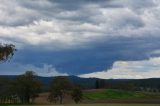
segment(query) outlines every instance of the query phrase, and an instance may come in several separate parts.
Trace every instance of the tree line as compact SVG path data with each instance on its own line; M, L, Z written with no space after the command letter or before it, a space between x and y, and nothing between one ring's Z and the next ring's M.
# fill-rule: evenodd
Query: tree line
M0 103L3 104L7 103L8 105L9 103L16 104L25 104L34 103L35 101L35 100L43 90L43 83L39 80L36 78L36 74L32 71L26 71L26 73L21 75L18 75L15 79L9 80L11 79L1 78L0 79ZM71 95L73 100L77 103L81 101L83 96L83 95L82 91L80 87L72 83L68 77L66 76L58 76L60 77L55 77L51 83L50 83L48 91L49 91L49 95L47 99L48 101L52 103L56 103L59 101L60 104L64 103L63 102L63 100L66 94L69 95Z
M138 91L153 92L160 92L160 83L158 79L131 79L127 80L126 78L126 80L122 79L116 80L112 79L108 80L102 79L96 79L95 82L95 89L116 89L128 91Z

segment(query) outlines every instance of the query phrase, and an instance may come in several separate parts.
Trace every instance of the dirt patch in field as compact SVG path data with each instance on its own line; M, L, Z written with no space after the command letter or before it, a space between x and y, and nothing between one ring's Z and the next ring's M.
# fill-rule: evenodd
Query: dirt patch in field
M51 103L47 100L49 93L43 93L41 94L40 94L38 98L36 98L35 102L38 104L54 104L56 103ZM64 99L63 100L63 104L65 104L74 103L74 102L71 97L70 95L65 95ZM57 101L57 104L59 104L59 101Z

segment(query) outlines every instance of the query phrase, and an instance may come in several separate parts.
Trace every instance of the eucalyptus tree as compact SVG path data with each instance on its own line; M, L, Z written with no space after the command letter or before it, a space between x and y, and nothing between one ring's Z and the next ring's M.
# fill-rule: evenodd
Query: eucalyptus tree
M72 98L75 102L76 104L80 102L83 98L83 93L81 88L77 86L75 87L74 87L71 94Z
M14 53L16 50L15 45L11 44L0 44L0 62L4 62L11 58L14 54Z
M36 77L36 74L32 71L26 71L26 73L22 75L17 76L17 78L15 80L15 88L14 86L15 91L17 94L22 104L23 103L27 103L27 104L31 102L30 100L32 100L32 103L36 97L37 97L41 90L42 84Z
M51 83L50 86L50 93L48 98L50 102L54 101L52 102L57 102L58 99L61 105L63 101L63 99L65 95L66 94L72 89L72 85L70 79L68 77L64 76L58 76L60 77L55 77Z

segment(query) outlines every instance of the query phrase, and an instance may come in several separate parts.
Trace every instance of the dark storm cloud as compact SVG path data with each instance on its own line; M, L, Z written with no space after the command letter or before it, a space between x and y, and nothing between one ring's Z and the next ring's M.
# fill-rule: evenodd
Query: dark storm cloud
M12 61L17 62L17 61L25 65L26 64L33 64L38 67L43 67L43 64L50 64L54 66L59 72L64 73L66 72L71 75L88 73L95 72L101 70L110 69L115 61L127 61L140 60L149 59L150 57L151 51L155 51L160 49L159 44L160 37L152 38L154 37L138 38L124 38L122 37L118 38L112 38L106 41L107 40L102 40L102 41L96 44L92 44L95 46L85 49L74 50L56 51L57 52L49 51L42 51L37 49L35 50L29 51L31 50L25 51L19 51L16 55ZM25 58L27 57L32 57L30 58Z

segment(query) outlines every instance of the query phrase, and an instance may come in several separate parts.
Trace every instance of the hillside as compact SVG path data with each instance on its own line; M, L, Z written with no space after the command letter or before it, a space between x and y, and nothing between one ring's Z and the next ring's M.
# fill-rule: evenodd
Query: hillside
M104 80L105 79L89 78L82 78L74 76L69 76L70 80L75 84L80 85L85 89L95 89L95 84L97 80L103 80L105 82L105 88L116 88L114 89L119 88L124 86L122 85L130 84L134 84L134 86L143 88L143 87L148 88L156 88L160 89L160 78L143 79L106 79ZM54 78L55 77L45 77L37 76L37 80L38 78L47 88L49 84ZM4 78L13 79L17 77L14 75L1 75L0 78Z

